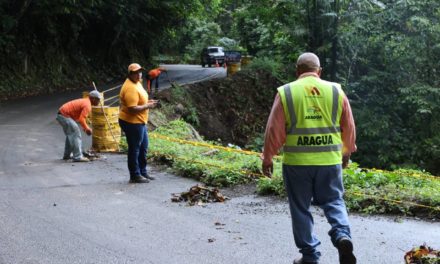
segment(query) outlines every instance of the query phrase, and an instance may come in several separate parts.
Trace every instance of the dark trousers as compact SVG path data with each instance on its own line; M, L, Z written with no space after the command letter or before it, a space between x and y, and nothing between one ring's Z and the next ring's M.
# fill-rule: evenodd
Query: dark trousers
M151 80L151 86L153 86L153 80L155 83L155 88L154 93L157 94L159 89L159 78L160 76L157 77Z
M148 79L147 82L147 84L149 95L151 98L155 98L155 96L158 92L159 88L159 78L160 76L157 77L152 79ZM153 93L153 91L153 80L155 83L155 88Z
M119 124L121 128L124 132L127 140L128 148L128 167L131 178L138 175L147 176L147 160L146 158L148 146L148 132L147 128L145 124L133 124L119 119Z
M158 91L159 85L159 76L154 79L152 79L152 82L155 81L155 91Z

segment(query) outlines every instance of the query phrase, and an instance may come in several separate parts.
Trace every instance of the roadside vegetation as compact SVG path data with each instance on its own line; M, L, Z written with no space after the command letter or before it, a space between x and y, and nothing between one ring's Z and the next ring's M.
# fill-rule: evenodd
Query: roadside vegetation
M404 168L426 170L440 175L440 80L437 76L440 68L440 0L398 0L314 1L310 0L290 1L236 0L128 1L124 0L106 1L17 1L7 0L0 3L0 100L62 91L88 86L94 81L99 86L122 78L129 63L136 61L147 67L163 62L199 62L201 48L212 45L221 45L228 49L240 50L250 55L282 82L295 80L294 63L299 54L305 51L315 52L322 60L323 78L341 83L351 102L357 125L359 151L352 157L363 166L390 169ZM237 94L243 98L247 94ZM274 98L266 97L269 102Z
M235 146L227 148L215 141L204 141L189 124L179 118L150 132L150 140L148 157L150 161L169 166L173 173L198 180L210 186L223 187L256 182L258 193L262 195L276 195L284 197L285 194L281 172L281 157L274 158L274 173L272 178L267 178L261 174L261 162L258 152L243 151ZM356 163L352 163L344 172L345 197L347 206L350 211L371 214L388 214L400 216L414 216L430 220L440 220L440 179L426 172L416 170L402 169L391 171L361 168ZM127 147L123 142L122 146Z
M332 1L234 0L128 1L124 0L66 1L18 1L9 0L0 2L0 100L52 93L89 86L93 80L98 84L109 83L125 74L127 65L135 60L148 68L161 62L198 62L202 47L219 44L228 49L239 50L254 57L253 76L236 86L229 80L222 85L214 83L207 93L195 86L197 92L182 91L183 98L188 99L178 109L183 112L181 116L209 140L219 142L215 133L230 122L235 122L230 132L221 134L220 141L260 151L265 124L277 85L295 80L294 64L298 55L305 51L315 52L321 59L324 79L341 83L351 103L357 127L357 139L358 151L351 157L363 168L377 168L385 171L355 168L346 171L347 194L352 209L387 213L396 211L412 214L430 212L430 207L416 211L402 205L383 200L377 202L367 195L425 203L438 206L438 185L426 186L423 180L413 180L408 175L440 174L440 63L440 1L436 0L336 0ZM272 181L260 180L259 189L262 193L281 193L281 181L275 177ZM234 174L220 180L213 176L203 177L215 184L231 181L241 182L240 177ZM216 127L210 127L205 115L215 110L211 106L222 107L215 115ZM237 168L256 171L258 166L248 162L236 164ZM200 171L198 165L193 164L195 171Z
M272 178L265 177L261 171L260 153L262 148L262 138L256 132L234 124L236 123L252 124L263 127L269 112L259 110L247 111L255 107L252 103L243 104L238 100L234 100L235 92L243 92L247 83L258 83L263 87L276 81L266 77L269 69L262 69L254 65L255 69L243 71L225 80L214 80L184 87L176 85L158 94L163 104L162 108L150 111L150 140L148 156L150 162L166 165L173 173L198 180L210 186L225 187L243 184L256 185L256 192L261 195L272 195L284 197L285 193L281 171L281 156L274 157L274 174ZM440 221L440 178L422 170L406 169L384 170L359 166L355 158L343 174L346 204L350 211L368 214L385 214L399 216L414 216L429 220ZM273 88L263 92L261 87L251 86L255 94L249 90L245 93L258 102L265 97L273 97ZM219 105L208 99L215 95L218 97ZM242 148L234 144L234 138L247 147ZM199 134L200 130L210 132L208 138ZM270 103L256 108L270 109ZM238 116L228 116L228 112L238 114ZM220 124L214 127L206 121ZM262 79L255 82L256 74ZM200 103L201 98L205 98L206 103Z

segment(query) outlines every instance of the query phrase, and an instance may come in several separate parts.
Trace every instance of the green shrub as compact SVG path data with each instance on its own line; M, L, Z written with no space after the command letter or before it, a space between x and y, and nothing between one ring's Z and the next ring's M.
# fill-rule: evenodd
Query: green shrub
M258 155L248 155L235 150L222 147L215 142L208 142L199 140L195 137L193 128L182 120L175 120L159 128L150 134L150 141L148 159L169 165L175 173L187 177L193 178L212 186L228 186L246 183L257 179L257 193L264 195L275 195L286 196L282 177L282 166L280 157L274 157L274 170L272 179L265 177L260 173L261 161ZM408 169L400 169L392 171L387 171L376 169L359 168L355 162L343 171L346 204L349 210L370 214L386 214L405 215L440 219L440 178L433 176L426 172ZM122 140L121 144L123 150L126 142Z

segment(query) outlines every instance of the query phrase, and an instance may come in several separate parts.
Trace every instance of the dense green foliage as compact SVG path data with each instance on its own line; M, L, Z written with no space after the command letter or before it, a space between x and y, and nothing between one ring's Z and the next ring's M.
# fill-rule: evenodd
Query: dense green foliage
M80 83L90 85L91 81L110 82L112 76L124 74L127 63L134 61L147 65L155 63L151 58L178 55L185 61L197 63L201 47L209 45L222 45L230 49L240 49L258 57L260 66L267 63L282 81L295 80L294 63L300 52L311 51L319 54L323 68L323 78L342 83L351 102L357 125L358 151L352 158L364 166L392 169L400 167L425 169L440 175L440 82L437 74L440 70L440 1L435 0L204 0L161 1L155 0L134 1L120 0L111 1L95 0L80 1L74 0L53 1L4 0L0 2L0 99L52 92L75 87Z
M150 160L169 165L174 172L183 176L197 179L207 184L217 186L227 186L245 183L258 179L257 186L259 194L272 194L285 195L281 171L281 159L275 158L274 176L270 178L263 177L260 170L261 162L257 154L238 153L233 149L226 149L213 142L206 142L196 139L190 126L181 120L176 120L150 133L150 147L148 155ZM344 171L344 182L347 207L352 211L370 213L404 215L414 215L425 218L440 218L440 192L440 180L424 172L413 170L397 170L392 172L374 169L361 169L354 163Z
M196 179L213 186L229 186L248 182L252 179L251 176L246 176L246 173L258 172L260 161L259 157L242 155L238 153L218 151L210 152L214 149L204 146L198 146L171 141L155 135L168 136L172 139L181 139L190 141L196 143L201 142L194 139L193 130L185 121L177 120L160 127L152 133L150 133L150 140L148 156L150 159L170 165L174 172L183 176Z
M227 37L232 39L251 54L261 58L260 62L266 58L284 66L277 70L277 76L284 81L294 80L294 63L300 52L309 51L317 53L321 59L323 69L323 78L342 83L351 102L357 125L358 151L352 158L365 166L391 169L401 167L426 169L436 174L440 174L440 100L439 78L435 75L440 71L440 2L435 0L388 0L384 1L362 0L351 1L337 0L330 1L318 0L287 1L283 0L263 1L225 1L215 7L219 9L210 17L199 17L194 20L209 22L210 28L217 24L221 31L209 30L209 37L196 44L201 38L188 37L187 48L210 43L218 44L221 38ZM201 30L209 24L201 23L204 27L195 27ZM189 56L194 54L187 50Z
M420 167L439 173L440 169L439 142L440 114L440 97L439 80L434 74L440 70L440 66L437 62L440 57L440 20L440 3L436 1L391 1L387 5L365 8L358 7L352 8L346 18L347 24L341 25L341 49L345 54L340 54L341 65L340 78L346 85L358 126L359 150L354 158L366 166L391 167L399 166Z
M80 1L74 0L52 1L45 0L37 1L26 0L14 1L3 0L0 4L0 98L25 96L31 94L51 92L81 83L91 84L91 80L110 81L112 72L120 75L124 74L129 63L136 61L145 65L151 63L150 58L161 46L161 40L167 32L181 25L189 16L202 10L202 5L196 0L165 1L153 0L136 1L118 0L112 1L94 0Z
M394 214L398 214L436 218L440 218L440 196L437 190L440 188L440 180L428 173L415 170L403 169L392 171L387 171L376 169L364 169L360 168L354 163L344 170L343 176L345 191L345 199L347 206L350 210L366 213ZM282 195L285 194L281 172L279 163L275 168L274 178L264 178L260 180L258 187L259 193L274 193Z

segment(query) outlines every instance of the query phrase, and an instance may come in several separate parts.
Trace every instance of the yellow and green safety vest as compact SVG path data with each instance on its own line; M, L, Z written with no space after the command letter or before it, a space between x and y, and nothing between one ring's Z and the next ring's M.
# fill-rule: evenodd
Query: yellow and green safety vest
M325 81L313 76L308 76L278 88L281 99L286 119L286 129L287 135L286 142L283 148L283 163L287 165L332 165L341 164L342 158L342 143L340 121L344 94L339 84Z

